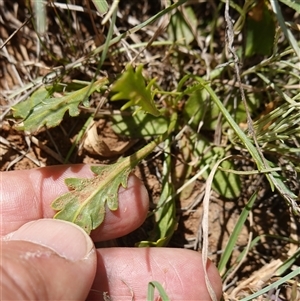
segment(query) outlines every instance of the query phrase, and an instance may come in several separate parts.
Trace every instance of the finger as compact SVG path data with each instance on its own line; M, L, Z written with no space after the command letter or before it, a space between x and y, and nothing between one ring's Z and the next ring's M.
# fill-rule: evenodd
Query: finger
M50 206L51 202L60 195L68 191L67 187L64 183L64 179L70 177L92 177L93 175L88 165L70 165L68 166L54 166L29 170L6 172L1 173L1 202L0 211L3 226L0 230L0 234L3 235L14 231L27 222L42 218L51 218L55 213ZM93 237L96 240L105 240L110 239L124 235L139 227L143 222L146 216L148 208L148 194L143 184L134 176L130 176L128 180L128 186L126 189L120 188L119 193L119 209L113 212L107 209L105 219L100 228Z
M91 291L87 300L98 300L106 291L112 300L147 300L147 286L150 281L158 281L164 288L170 300L187 300L191 301L202 300L211 300L205 284L204 273L201 256L199 253L193 251L181 249L159 248L110 248L110 249L97 249L97 262L98 264L96 277ZM209 278L218 300L221 298L221 280L218 272L215 266L210 262L208 262L207 271Z
M28 223L15 232L2 239L1 246L1 255L2 259L0 263L1 269L1 300L85 300L93 282L96 271L96 254L93 243L89 236L79 227L67 222L50 219L44 219Z

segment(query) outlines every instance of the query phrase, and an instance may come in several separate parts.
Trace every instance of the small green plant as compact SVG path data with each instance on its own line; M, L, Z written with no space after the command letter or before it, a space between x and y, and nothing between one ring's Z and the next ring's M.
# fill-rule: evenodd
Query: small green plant
M132 170L140 161L151 153L153 149L168 137L174 129L176 124L176 114L173 114L170 120L169 127L166 133L152 142L136 153L120 160L116 163L111 165L98 167L94 166L90 169L97 175L91 179L80 179L72 178L64 180L70 191L54 200L52 204L52 208L59 212L53 217L73 222L80 226L88 233L97 228L103 222L105 211L105 203L107 203L109 209L114 210L118 209L118 192L120 185L126 188L128 175ZM153 95L150 90L151 85L146 88L144 82L140 67L137 72L133 72L132 68L128 68L120 78L114 85L112 90L117 92L113 99L121 98L130 100L129 104L133 105L137 105L146 112L159 115L160 113L155 106L153 100ZM122 89L127 86L129 90ZM128 108L126 104L123 109Z

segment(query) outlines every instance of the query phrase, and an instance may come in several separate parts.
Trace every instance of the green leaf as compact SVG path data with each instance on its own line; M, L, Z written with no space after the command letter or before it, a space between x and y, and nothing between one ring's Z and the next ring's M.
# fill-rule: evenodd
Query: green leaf
M246 48L245 53L246 57L248 57L256 54L265 55L270 55L272 52L274 42L275 32L275 24L273 15L267 7L264 2L260 2L250 12L246 22Z
M229 172L224 171L222 170L218 170L215 174L212 187L221 195L228 199L238 198L241 192L241 183L240 176L236 174ZM226 161L222 162L221 167L225 169L233 169L234 167L233 163L230 161Z
M294 50L299 59L300 57L300 48L299 48L297 39L294 36L289 28L287 28L284 17L283 17L280 6L277 0L271 0L270 3L274 13L275 13L277 19L284 34L286 38L289 42L291 46Z
M212 169L217 161L225 157L225 150L221 147L213 146L203 135L197 134L197 142L193 151L194 157L199 159L198 169L203 169L208 164ZM212 188L218 193L222 196L228 199L236 198L240 195L241 191L241 183L239 175L221 170L217 170L214 177L212 184ZM232 161L227 160L222 162L220 166L227 171L234 168ZM209 177L210 170L206 170L202 175L205 180Z
M232 173L226 172L222 170L217 170L214 177L212 185L213 189L217 192L222 196L228 199L236 198L240 195L241 191L241 183L239 175ZM204 156L203 161L201 161L201 168L209 163L212 168L218 160L226 156L223 148L219 147L212 147ZM226 160L226 161L222 162L220 166L225 169L233 169L233 165L230 161ZM210 171L205 171L203 176L206 180Z
M36 91L30 98L25 101L20 103L13 107L13 111L14 117L23 119L22 125L18 126L18 129L24 130L32 132L39 130L43 126L47 126L48 128L57 126L61 122L66 111L69 111L70 116L77 116L79 113L78 105L82 102L87 104L86 99L88 96L108 83L107 78L103 78L90 85L78 90L71 92L66 92L64 96L60 97L51 97L50 92L43 87Z
M184 120L197 132L200 122L203 122L202 129L209 130L215 130L218 122L218 118L221 112L218 107L215 103L211 101L211 98L208 92L200 86L197 90L195 86L194 91L190 95L184 107L183 112ZM237 123L242 123L246 122L246 114L245 109L242 102L237 103L239 104L235 108L235 101L233 97L228 100L228 102L225 107L234 118ZM261 102L257 94L247 92L246 96L249 107L250 112L255 111ZM229 127L229 126L224 117L222 127L224 129Z
M60 196L52 202L51 207L58 212L55 214L54 218L60 219L72 222L80 226L88 233L95 229L103 222L105 214L105 203L110 210L118 210L118 190L121 184L125 189L127 185L127 179L131 170L143 159L151 153L155 147L167 138L173 131L177 122L177 113L172 113L168 129L164 135L158 137L154 140L132 155L121 159L116 163L106 166L94 166L90 169L96 174L94 178L82 179L71 178L64 180L70 191Z
M169 37L170 40L185 44L185 45L189 45L195 38L195 34L193 33L197 32L197 27L198 21L196 16L192 8L193 7L188 7L182 6L180 10L181 11L177 10L175 14L173 14L171 20L170 25L168 29Z
M163 134L167 131L169 122L168 118L164 116L160 116L156 117L152 115L139 111L134 116L112 115L113 123L112 128L116 134L128 136L132 138L141 138L150 137Z
M294 1L288 0L280 0L280 2L281 2L293 9L299 13L300 13L300 0L292 0Z
M105 14L108 10L108 4L106 0L92 0L92 1L94 4L97 10L100 14Z
M105 214L105 204L107 203L108 208L111 210L118 210L118 191L121 184L125 189L127 185L127 179L131 170L131 167L127 165L120 169L120 162L106 166L94 166L90 168L96 175L95 177L88 179L69 178L64 181L70 190L70 192L63 194L52 202L51 207L58 212L57 212L53 218L65 220L72 222L83 228L88 234L99 226L103 222Z
M225 250L221 257L218 267L219 273L222 275L227 264L232 254L232 252L237 243L238 238L249 214L252 209L252 208L257 197L257 192L255 192L251 197L246 205L242 211L232 233L231 234L228 242L227 243Z
M196 132L198 127L201 121L204 122L202 127L206 130L214 130L216 127L217 120L219 113L219 111L216 105L210 101L210 97L207 91L201 87L193 92L188 99L184 107L183 115L184 114L185 121L191 125Z
M143 65L141 65L134 71L132 66L130 64L122 75L114 84L111 91L117 93L111 97L111 101L122 100L130 100L120 109L123 110L131 106L138 106L138 109L136 109L135 113L140 110L142 110L155 116L159 116L160 114L154 103L153 96L151 92L151 88L154 83L154 80L150 81L147 87L145 84L145 80L142 74Z
M35 107L45 100L46 99L50 97L51 93L51 91L46 89L44 86L42 86L32 94L30 98L25 101L23 101L12 107L14 117L25 118L28 116L33 109Z
M141 247L162 247L167 245L177 227L176 214L176 206L174 196L174 188L172 178L172 165L171 146L170 139L166 139L165 144L165 150L164 155L165 159L163 165L162 178L163 176L162 186L162 190L160 198L156 208L158 208L154 215L155 219L154 228L150 233L148 241L142 241L136 244L136 246Z

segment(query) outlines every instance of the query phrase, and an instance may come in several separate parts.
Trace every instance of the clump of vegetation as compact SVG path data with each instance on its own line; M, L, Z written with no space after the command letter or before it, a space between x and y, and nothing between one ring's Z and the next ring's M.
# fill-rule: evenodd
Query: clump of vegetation
M299 273L299 213L300 131L299 90L300 48L297 39L299 25L295 21L300 13L300 3L285 0L229 1L205 1L201 3L182 0L172 4L146 1L141 4L114 1L112 5L103 2L94 1L85 7L73 4L58 4L50 1L47 7L38 1L35 7L28 6L27 10L33 17L26 26L32 26L37 36L36 55L39 59L29 70L31 75L25 78L17 91L10 90L2 93L9 108L2 117L13 122L16 129L34 135L57 126L71 118L85 121L61 162L74 162L79 148L89 139L90 148L84 150L102 157L113 157L109 165L90 167L96 176L92 179L65 179L70 191L53 201L52 206L58 213L54 217L77 223L89 233L103 222L106 208L117 211L118 205L117 193L120 186L126 187L128 174L146 159L160 155L161 166L156 166L160 174L160 197L153 200L153 208L149 214L152 229L144 239L134 243L138 246L165 246L169 244L177 228L182 211L175 211L182 197L191 197L199 182L203 184L198 203L202 202L201 238L197 248L202 250L203 262L207 261L211 220L209 210L212 194L224 203L232 201L240 207L237 223L221 253L215 260L224 281L225 299L253 300L262 294L271 300L284 285L290 287L291 300L299 299L299 286L296 277ZM246 244L241 246L237 256L236 250L242 229L255 222L256 210L270 192L277 197L276 205L291 218L289 236L272 235L268 229L255 235L250 228ZM254 272L245 280L240 273L241 266L251 264L249 259L257 246L267 239L283 242L287 245L286 258L279 261L271 256L267 265L270 269L264 282L256 286L258 276ZM115 134L131 141L142 141L140 148L123 151L109 149L97 131L98 119L106 120ZM54 36L49 27L59 28L59 33ZM257 267L257 273L264 273L265 267ZM133 13L127 18L129 4ZM144 16L137 13L144 8ZM8 39L0 48L5 49Z

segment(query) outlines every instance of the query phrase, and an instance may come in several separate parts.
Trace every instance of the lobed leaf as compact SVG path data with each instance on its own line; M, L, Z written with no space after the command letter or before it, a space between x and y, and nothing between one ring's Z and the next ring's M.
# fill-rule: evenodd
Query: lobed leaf
M114 84L111 91L117 93L111 97L111 101L122 100L130 100L120 109L124 110L131 106L139 106L135 113L142 110L155 116L161 115L159 111L156 107L154 103L153 96L151 92L151 87L154 83L153 79L146 87L144 78L142 72L143 66L141 65L134 71L132 66L130 64L122 75Z
M61 97L51 97L50 93L44 86L38 90L27 100L18 104L12 108L13 110L14 117L19 118L17 117L23 118L22 124L16 128L32 132L39 130L43 126L47 126L48 128L57 126L62 120L66 112L69 111L70 116L75 116L79 115L78 105L86 100L86 98L94 92L94 91L99 89L107 83L107 78L103 78L81 89L66 93Z
M131 168L128 164L122 164L122 162L118 162L114 164L105 166L92 166L91 169L96 175L95 177L86 179L72 178L67 178L65 182L70 191L57 198L52 202L51 207L58 212L55 214L54 218L72 222L83 228L88 234L99 226L103 222L105 215L105 208L106 202L109 209L114 211L118 209L118 191L121 184L125 189L127 186L127 181Z
M127 180L130 172L138 163L152 152L156 146L166 139L174 129L177 121L177 113L172 113L168 129L164 135L160 136L135 153L130 156L126 157L111 165L103 166L94 166L90 169L96 174L94 178L84 179L71 178L64 180L70 191L64 194L53 201L51 207L58 212L55 214L54 218L61 219L72 222L80 226L88 233L97 228L103 221L105 214L105 203L110 210L118 210L118 190L121 184L125 189L127 186Z

